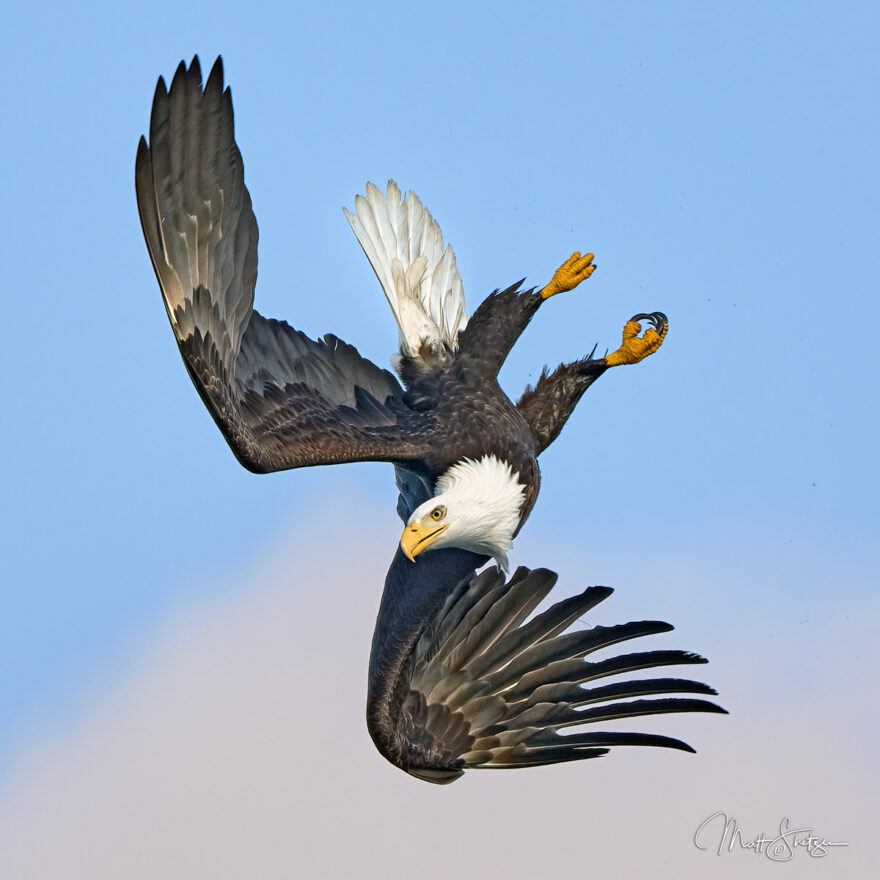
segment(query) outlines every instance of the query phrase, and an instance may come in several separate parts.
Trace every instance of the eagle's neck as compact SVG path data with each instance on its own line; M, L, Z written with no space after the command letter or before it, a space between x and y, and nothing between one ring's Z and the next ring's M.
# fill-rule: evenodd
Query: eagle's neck
M507 569L507 550L511 549L513 537L520 524L526 488L520 480L516 471L507 461L490 454L478 460L463 459L451 467L437 480L434 501L443 503L448 508L449 528L445 543L478 554L493 556L502 568Z

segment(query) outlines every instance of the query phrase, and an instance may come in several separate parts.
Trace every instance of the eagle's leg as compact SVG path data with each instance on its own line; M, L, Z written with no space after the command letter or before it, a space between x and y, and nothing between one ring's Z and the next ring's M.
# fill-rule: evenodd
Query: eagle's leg
M638 314L631 318L625 325L623 329L623 340L620 348L603 359L607 367L638 363L659 349L668 331L668 320L662 312L656 312L649 314ZM640 321L648 321L652 325L640 337L641 328Z
M595 346L593 352L582 360L561 365L550 374L545 367L534 389L528 386L517 404L517 408L529 426L535 439L537 453L539 454L556 439L584 393L607 369L604 358L594 359Z
M580 252L576 252L558 268L550 281L540 292L541 300L545 300L556 294L572 290L591 275L596 268L592 261L595 256L591 253L581 256Z
M486 374L497 375L511 349L545 300L551 296L572 289L591 275L595 268L592 254L575 253L558 268L548 285L541 290L521 291L519 284L486 297L459 335L459 359L479 364Z

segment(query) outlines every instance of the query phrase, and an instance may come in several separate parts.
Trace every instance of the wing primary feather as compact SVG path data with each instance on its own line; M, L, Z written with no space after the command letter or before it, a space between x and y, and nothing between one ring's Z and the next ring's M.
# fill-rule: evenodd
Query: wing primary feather
M148 139L139 142L135 164L135 189L143 232L173 330L189 374L208 409L239 461L254 472L354 461L387 461L403 465L420 461L430 447L415 416L407 413L398 380L334 337L313 341L284 322L263 318L253 307L257 270L258 227L244 178L244 165L235 139L232 95L225 85L222 59L217 58L204 85L197 55L188 66L181 61L168 87L160 77L154 92Z
M545 611L527 619L554 584L557 576L548 570L519 568L507 582L494 568L460 582L430 620L399 665L400 679L383 686L386 693L401 695L386 704L383 724L370 726L375 743L389 760L423 780L446 783L460 777L463 770L523 767L600 757L613 747L630 745L694 751L686 742L659 734L605 731L601 725L621 719L681 713L725 713L724 709L703 697L717 695L713 688L699 681L670 677L612 680L604 684L585 686L588 682L645 669L706 663L702 656L679 650L640 651L588 662L587 655L627 640L668 632L673 628L665 622L648 620L576 630L565 634L565 629L611 594L611 588L595 587L558 602Z

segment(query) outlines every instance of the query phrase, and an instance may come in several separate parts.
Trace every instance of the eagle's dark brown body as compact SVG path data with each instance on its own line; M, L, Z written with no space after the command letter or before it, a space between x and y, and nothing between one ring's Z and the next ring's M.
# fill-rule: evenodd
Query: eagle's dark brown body
M521 520L526 518L536 500L540 483L536 438L522 413L498 385L497 374L501 364L486 355L489 340L497 332L516 332L496 306L506 300L514 302L527 314L539 298L532 291L520 293L513 288L487 298L475 315L475 324L461 333L458 351L437 357L427 351L417 368L403 360L400 371L408 387L401 400L408 412L401 417L409 421L415 434L425 438L424 451L417 462L397 462L402 466L424 475L432 488L438 477L462 459L478 460L489 454L509 463L526 489ZM489 326L478 318L495 317Z
M526 489L521 516L522 525L534 505L541 484L537 456L559 433L584 391L606 370L604 359L587 359L562 366L549 376L545 373L535 390L529 389L515 406L496 380L507 355L544 300L536 290L521 291L519 283L503 291L496 291L485 299L459 337L457 351L432 352L426 349L418 360L404 358L399 368L406 387L398 417L413 435L425 439L419 460L399 461L395 463L425 477L430 486L450 467L465 458L476 460L490 454L510 464Z

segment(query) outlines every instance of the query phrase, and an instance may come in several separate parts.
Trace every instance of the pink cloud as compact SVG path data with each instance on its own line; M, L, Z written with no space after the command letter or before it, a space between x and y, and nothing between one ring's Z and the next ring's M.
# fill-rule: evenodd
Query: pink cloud
M364 720L366 666L380 586L391 549L377 525L345 559L328 560L314 549L317 532L292 528L224 598L182 611L143 651L132 673L118 678L61 736L36 742L24 752L0 806L0 876L12 878L138 878L446 877L643 876L679 878L781 876L782 867L745 851L721 856L698 851L691 840L700 821L719 809L737 817L746 837L773 831L785 815L849 846L814 860L799 852L797 876L863 877L875 859L868 761L877 762L848 719L860 682L842 682L835 693L822 692L813 703L791 698L785 685L800 659L766 673L779 690L771 700L761 683L730 674L738 659L729 653L700 671L712 684L724 680L720 699L732 716L655 719L641 727L685 738L699 750L696 756L652 750L622 750L594 762L520 771L472 772L446 789L419 783L383 761L367 736ZM596 622L619 622L628 616L632 601L603 603ZM675 633L656 639L654 644L697 649ZM749 670L762 646L743 642L740 652ZM831 658L846 636L838 630L831 643L815 647ZM584 585L562 579L559 589L569 595ZM529 562L553 565L552 549Z

